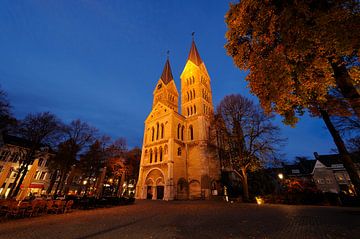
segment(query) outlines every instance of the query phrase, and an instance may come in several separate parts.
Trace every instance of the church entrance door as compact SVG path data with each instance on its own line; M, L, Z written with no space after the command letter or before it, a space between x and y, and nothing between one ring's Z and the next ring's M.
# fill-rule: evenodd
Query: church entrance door
M157 198L158 200L162 200L164 196L164 186L157 186Z
M152 186L147 186L147 199L150 199L151 200L153 196L152 193Z

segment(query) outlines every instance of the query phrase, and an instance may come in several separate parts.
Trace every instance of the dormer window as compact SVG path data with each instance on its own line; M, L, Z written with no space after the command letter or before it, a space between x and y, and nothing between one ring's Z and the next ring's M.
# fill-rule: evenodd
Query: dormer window
M159 85L158 83L157 89L161 89L162 85L162 83L160 83Z

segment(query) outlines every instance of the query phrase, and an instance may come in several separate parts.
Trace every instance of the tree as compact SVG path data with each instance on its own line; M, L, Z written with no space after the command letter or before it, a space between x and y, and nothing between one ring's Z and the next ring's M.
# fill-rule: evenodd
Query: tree
M226 16L226 22L229 28L226 34L228 41L225 47L229 55L233 57L235 63L240 69L251 70L246 78L253 93L258 96L261 105L267 114L274 111L283 116L286 124L295 125L298 116L303 114L305 109L309 109L312 115L322 117L342 157L344 165L356 189L358 195L360 195L360 180L345 144L331 121L330 116L335 115L344 116L352 111L360 118L360 97L355 87L359 80L359 60L360 32L356 30L360 28L360 7L358 1L347 0L331 1L326 0L294 1L253 1L245 0L231 6ZM337 91L341 93L340 98Z
M125 158L127 153L127 149L126 140L123 138L119 138L106 148L106 153L107 157L106 162L106 175L109 180L110 180L112 185L115 190L111 191L116 195L118 195L119 191L122 186L122 182L123 183L121 179L125 179L125 176L128 170L128 168L126 164L126 160Z
M51 192L54 185L57 177L60 176L60 179L58 183L56 188L55 193L64 189L65 193L66 193L68 189L67 187L63 188L64 186L65 180L72 167L76 162L79 154L84 147L88 146L94 142L97 131L97 129L82 121L78 119L73 121L68 125L62 125L61 130L63 134L62 142L58 146L58 151L56 155L51 162L50 167L53 174L51 182L47 191L49 193Z
M29 146L26 150L25 156L20 163L20 165L18 173L10 192L11 197L16 197L20 189L20 187L26 175L28 170L28 166L32 164L35 158L47 151L49 145L53 144L57 140L59 136L59 128L60 122L56 116L48 112L43 112L45 113L28 114L19 124L17 131L19 136L28 141Z
M138 178L139 170L140 166L141 154L141 149L137 147L134 147L133 149L127 152L125 157L126 157L127 162L125 163L128 165L129 175L129 179L133 179L137 180Z
M13 117L10 110L11 108L10 104L7 98L7 94L1 89L0 90L0 133L4 130L10 125L14 125L16 122L15 118L13 118Z
M360 119L353 115L354 116L342 117L335 117L334 122L334 124L339 131L347 140L347 144L350 151L355 152L360 152Z
M86 187L85 194L87 193L88 189L91 185L92 182L94 187L95 183L95 182L99 175L100 171L106 164L106 156L104 151L103 144L100 140L96 140L89 148L86 152L80 159L80 163L79 165L84 178L87 182Z
M355 88L356 80L359 81L359 61L360 32L356 29L360 29L360 6L358 1L352 0L340 0L336 1L322 0L298 1L276 1L244 0L234 5L231 5L226 17L228 28L226 35L228 41L226 45L227 53L234 59L234 63L241 69L251 71L246 78L253 93L258 96L262 106L266 112L276 111L285 118L286 123L294 124L297 119L296 114L301 114L308 104L308 98L321 103L326 103L329 89L337 87L352 107L357 116L360 117L360 97L358 92Z
M216 138L215 144L218 149L219 155L229 162L228 164L236 174L240 177L243 186L244 200L249 200L248 179L248 172L254 171L260 168L266 163L278 159L279 155L279 148L282 144L284 140L279 135L279 128L272 123L273 116L265 115L261 109L250 100L240 95L229 95L222 100L217 108L215 120L210 131L216 135L211 138Z

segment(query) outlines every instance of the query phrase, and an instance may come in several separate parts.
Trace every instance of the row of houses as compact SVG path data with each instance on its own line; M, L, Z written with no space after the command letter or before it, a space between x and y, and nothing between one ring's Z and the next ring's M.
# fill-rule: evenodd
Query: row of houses
M349 176L342 162L340 154L319 155L316 151L314 154L314 159L299 158L294 164L283 164L283 168L277 169L278 175L281 179L291 179L306 183L310 182L315 184L318 190L324 193L340 193L348 195L354 195L354 189ZM357 168L358 174L360 175L360 153L353 153L351 156Z
M28 170L22 183L17 199L20 200L29 195L40 196L52 195L58 192L60 189L67 194L75 194L80 195L97 192L101 190L103 191L103 187L109 187L115 185L120 185L120 179L115 180L111 178L106 181L105 174L106 168L102 168L99 175L97 177L89 178L85 178L77 165L74 165L69 172L61 185L60 183L61 179L59 174L51 169L51 159L56 153L47 147L42 147L36 154L36 156L32 164L28 166ZM15 187L15 182L19 176L18 172L26 153L30 146L29 142L19 137L5 134L0 134L0 198L9 198L11 189ZM137 170L130 167L126 166L126 169ZM125 179L123 176L122 179L121 185ZM126 171L127 174L132 172Z
M18 171L21 163L27 151L30 146L29 142L18 137L6 134L1 134L0 137L0 198L7 198L11 189L14 185L16 179L18 175ZM53 153L49 148L45 147L41 149L42 153L34 160L33 164L28 166L28 172L21 186L21 190L22 192L26 190L25 194L29 193L38 194L43 194L49 185L51 175L48 168L49 160Z

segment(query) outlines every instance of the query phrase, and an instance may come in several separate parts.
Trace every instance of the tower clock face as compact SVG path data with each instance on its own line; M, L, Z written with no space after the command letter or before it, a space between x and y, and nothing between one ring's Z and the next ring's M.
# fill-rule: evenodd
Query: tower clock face
M162 84L160 83L157 88L158 89L160 89L162 86Z

